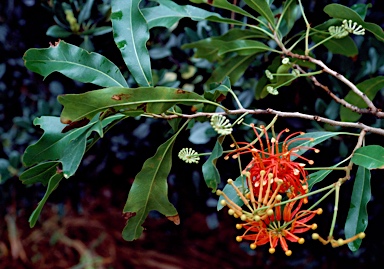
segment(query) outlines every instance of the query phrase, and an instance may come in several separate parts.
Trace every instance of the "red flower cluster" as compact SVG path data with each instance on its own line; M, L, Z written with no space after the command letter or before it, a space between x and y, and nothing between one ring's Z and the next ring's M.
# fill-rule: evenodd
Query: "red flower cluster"
M269 139L266 129L262 126L262 133L265 137L267 146L265 150L261 137L253 125L252 126L260 145L260 149L256 149L251 143L239 142L236 145L246 144L246 146L238 148L227 156L232 155L236 157L240 154L251 153L253 158L251 162L246 166L245 171L249 171L255 196L266 195L271 195L279 187L278 193L285 193L291 198L296 196L305 194L307 190L308 186L306 178L307 173L304 169L305 164L292 161L292 156L306 161L310 164L313 164L313 161L295 153L302 149L311 149L318 153L319 150L305 146L291 147L292 143L303 140L312 140L309 138L291 138L299 134L304 134L299 132L288 135L280 145L279 140L284 132L289 132L288 128L279 133L276 138ZM282 180L283 184L277 184L278 180Z
M227 159L231 156L236 159L240 154L252 153L252 159L242 173L247 178L248 192L245 194L238 189L232 180L228 180L250 212L245 210L230 199L224 192L217 192L225 198L220 203L229 207L229 213L241 219L243 223L237 224L237 229L245 229L244 235L236 237L237 241L247 240L254 241L249 245L252 249L265 244L270 243L269 253L274 253L278 242L288 256L292 253L288 247L287 241L304 243L304 239L295 235L317 228L317 224L306 224L317 214L321 214L322 210L300 210L302 204L307 202L307 197L301 197L306 194L308 189L307 173L304 169L305 164L292 161L293 157L313 165L313 161L301 156L297 151L311 149L318 153L317 149L304 146L292 146L296 141L311 140L310 138L292 138L296 135L303 134L298 132L287 136L283 142L279 144L280 137L290 130L286 129L270 140L265 127L261 127L262 133L258 133L255 127L251 125L256 135L256 139L253 143L237 142L233 146L237 148L225 157ZM254 144L258 141L260 149L255 148ZM261 136L265 136L266 148L262 140Z
M254 242L250 244L251 249L254 249L258 246L270 243L270 247L269 251L271 254L275 252L275 248L279 242L284 251L287 256L289 256L293 253L288 248L287 240L293 242L297 242L300 244L304 244L304 238L301 238L296 235L307 231L310 229L317 229L317 224L308 225L307 222L313 218L317 214L322 214L322 209L318 209L313 211L303 210L299 211L302 204L303 200L299 200L299 202L295 209L292 210L297 200L285 205L282 213L281 210L281 206L276 206L274 214L268 215L264 220L254 221L248 221L242 224L237 225L238 229L244 228L246 230L242 236L239 236L235 239L239 242L243 240L249 240Z

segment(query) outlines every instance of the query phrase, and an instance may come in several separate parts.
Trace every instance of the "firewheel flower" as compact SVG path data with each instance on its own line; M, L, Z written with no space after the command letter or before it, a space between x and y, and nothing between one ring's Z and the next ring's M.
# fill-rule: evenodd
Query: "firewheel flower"
M323 209L311 210L300 210L305 198L303 198L285 202L281 202L282 196L275 191L271 197L254 197L251 187L245 195L239 190L231 179L227 181L234 189L245 205L243 208L230 199L223 191L218 190L216 193L223 197L220 201L220 205L229 207L228 214L240 219L243 222L236 225L236 229L245 229L245 231L241 236L237 236L236 239L239 243L244 240L252 241L249 248L254 249L258 246L264 245L270 243L269 253L273 254L279 242L287 257L292 254L288 247L287 241L296 242L300 244L304 244L304 238L297 236L311 229L313 230L317 228L317 224L307 224L316 214L321 214ZM249 181L249 172L247 172L247 177Z
M259 246L269 243L270 246L269 251L272 255L274 253L277 245L280 244L286 255L289 256L293 253L289 250L287 241L303 244L305 240L297 235L312 229L313 230L317 228L317 224L306 224L317 214L322 214L322 209L320 208L316 210L299 210L304 200L300 199L299 201L293 201L286 204L283 208L279 205L274 208L274 212L267 215L267 218L256 221L249 221L235 225L239 229L245 229L243 235L235 237L237 241L240 242L244 240L253 241L250 245L251 250ZM296 203L297 203L296 208L294 208Z
M255 127L252 125L261 149L256 149L252 143L238 142L232 146L238 147L224 158L228 159L231 154L234 159L241 154L251 153L253 158L242 173L249 172L253 191L255 196L261 196L263 197L272 195L277 188L279 193L286 193L289 198L305 194L308 188L307 178L307 173L304 169L305 163L292 161L292 157L303 160L310 164L314 162L296 153L302 149L308 149L313 150L317 153L320 150L304 146L291 147L292 143L302 140L311 140L311 138L291 138L299 134L304 134L299 132L293 133L287 136L283 142L278 144L282 134L290 131L286 129L279 133L276 138L269 139L267 132L262 126L262 134L259 134ZM266 144L266 148L262 142L261 135L265 135ZM281 180L282 184L278 184Z

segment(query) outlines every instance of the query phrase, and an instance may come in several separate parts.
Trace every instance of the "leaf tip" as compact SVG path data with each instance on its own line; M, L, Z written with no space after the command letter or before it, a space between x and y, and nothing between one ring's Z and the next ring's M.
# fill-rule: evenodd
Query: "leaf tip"
M167 216L167 219L171 221L176 225L179 225L180 223L180 218L178 214L177 214L173 216Z

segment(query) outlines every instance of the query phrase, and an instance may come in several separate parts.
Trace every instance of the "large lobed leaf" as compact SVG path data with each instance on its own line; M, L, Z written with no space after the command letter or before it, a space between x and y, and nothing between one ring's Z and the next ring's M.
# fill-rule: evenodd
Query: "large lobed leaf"
M90 53L85 50L74 45L69 44L63 41L60 41L54 45L48 48L40 49L31 49L27 50L23 57L26 67L30 70L44 76L44 78L54 72L58 72L72 79L85 83L92 83L99 86L106 87L118 86L121 87L128 87L125 79L117 66L105 57L97 53Z
M38 165L24 172L20 177L24 184L29 184L39 182L46 184L49 178L56 172L55 169L60 161L62 166L63 175L67 178L73 175L77 170L86 149L87 139L93 131L98 133L99 137L103 137L103 128L112 122L121 119L125 115L117 114L100 121L96 115L89 123L84 126L63 134L62 130L67 125L61 124L59 117L49 117L43 116L34 120L34 124L40 126L44 131L42 137L34 144L27 147L23 156L22 160L25 166Z
M192 92L184 91L180 89L165 87L159 87L127 88L112 87L88 92L81 94L72 94L62 95L58 97L59 102L64 106L61 116L61 122L68 123L80 120L84 118L91 119L98 113L107 109L111 109L125 113L136 113L140 114L144 111L150 113L160 114L164 112L175 104L182 104L189 105L207 102L202 96Z
M359 233L364 232L368 224L368 218L367 205L371 198L371 194L370 179L371 177L369 169L359 166L354 183L351 200L350 207L348 213L347 219L345 225L345 234L346 238L352 237ZM355 240L355 241L348 243L348 247L349 247L351 251L357 251L360 247L362 240L360 239Z
M363 93L371 100L373 100L379 91L384 88L384 76L380 76L368 79L356 85L357 88ZM361 116L359 113L352 111L348 108L341 106L340 109L340 116L342 121L355 122L359 120ZM345 96L344 100L360 108L366 108L367 105L362 98L358 96L355 92L351 91Z
M124 60L129 70L139 86L153 86L150 58L146 45L149 38L149 31L147 23L139 7L141 0L132 0L128 1L116 0L112 0L112 12L111 17L115 43L120 50Z
M175 223L178 224L178 217L176 209L168 200L167 179L169 173L172 165L172 150L176 137L179 134L177 133L160 146L157 150L154 156L146 160L141 170L136 176L129 193L128 198L124 207L123 213L130 213L134 217L129 218L127 223L123 230L122 235L125 240L131 241L140 237L143 231L142 224L151 210L155 210L166 216L176 220Z

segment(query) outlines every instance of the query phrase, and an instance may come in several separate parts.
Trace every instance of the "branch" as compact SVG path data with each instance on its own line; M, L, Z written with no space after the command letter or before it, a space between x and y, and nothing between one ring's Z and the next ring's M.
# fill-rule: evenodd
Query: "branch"
M326 91L328 95L338 103L351 110L360 114L372 114L372 111L368 109L360 108L356 106L349 103L343 99L334 94L330 89L329 91L329 87L324 85L319 82L315 76L309 76L309 78L313 81L314 85L315 85L321 88ZM299 65L295 64L294 67L304 74L307 74Z
M363 130L366 132L370 132L384 136L384 130L380 128L371 127L362 123L358 122L357 123L351 122L345 122L333 120L319 116L306 114L298 112L283 112L269 108L267 109L254 109L256 110L246 109L228 110L227 112L223 112L209 113L198 112L194 114L166 115L148 114L155 118L167 119L168 120L176 118L185 118L190 119L200 117L210 117L216 114L227 115L235 115L247 113L256 115L259 114L264 114L277 115L281 117L294 118L300 118L329 124L334 126L338 126L348 128L355 128Z
M315 59L309 56L301 55L293 53L292 52L287 50L283 47L282 48L283 53L291 57L300 59L312 62L319 66L323 69L323 71L335 77L339 80L345 84L355 93L361 98L362 98L367 105L368 107L368 111L372 114L378 117L384 117L384 112L382 112L378 109L376 107L370 99L362 92L355 86L355 84L350 81L342 75L335 71L331 69L320 60Z

